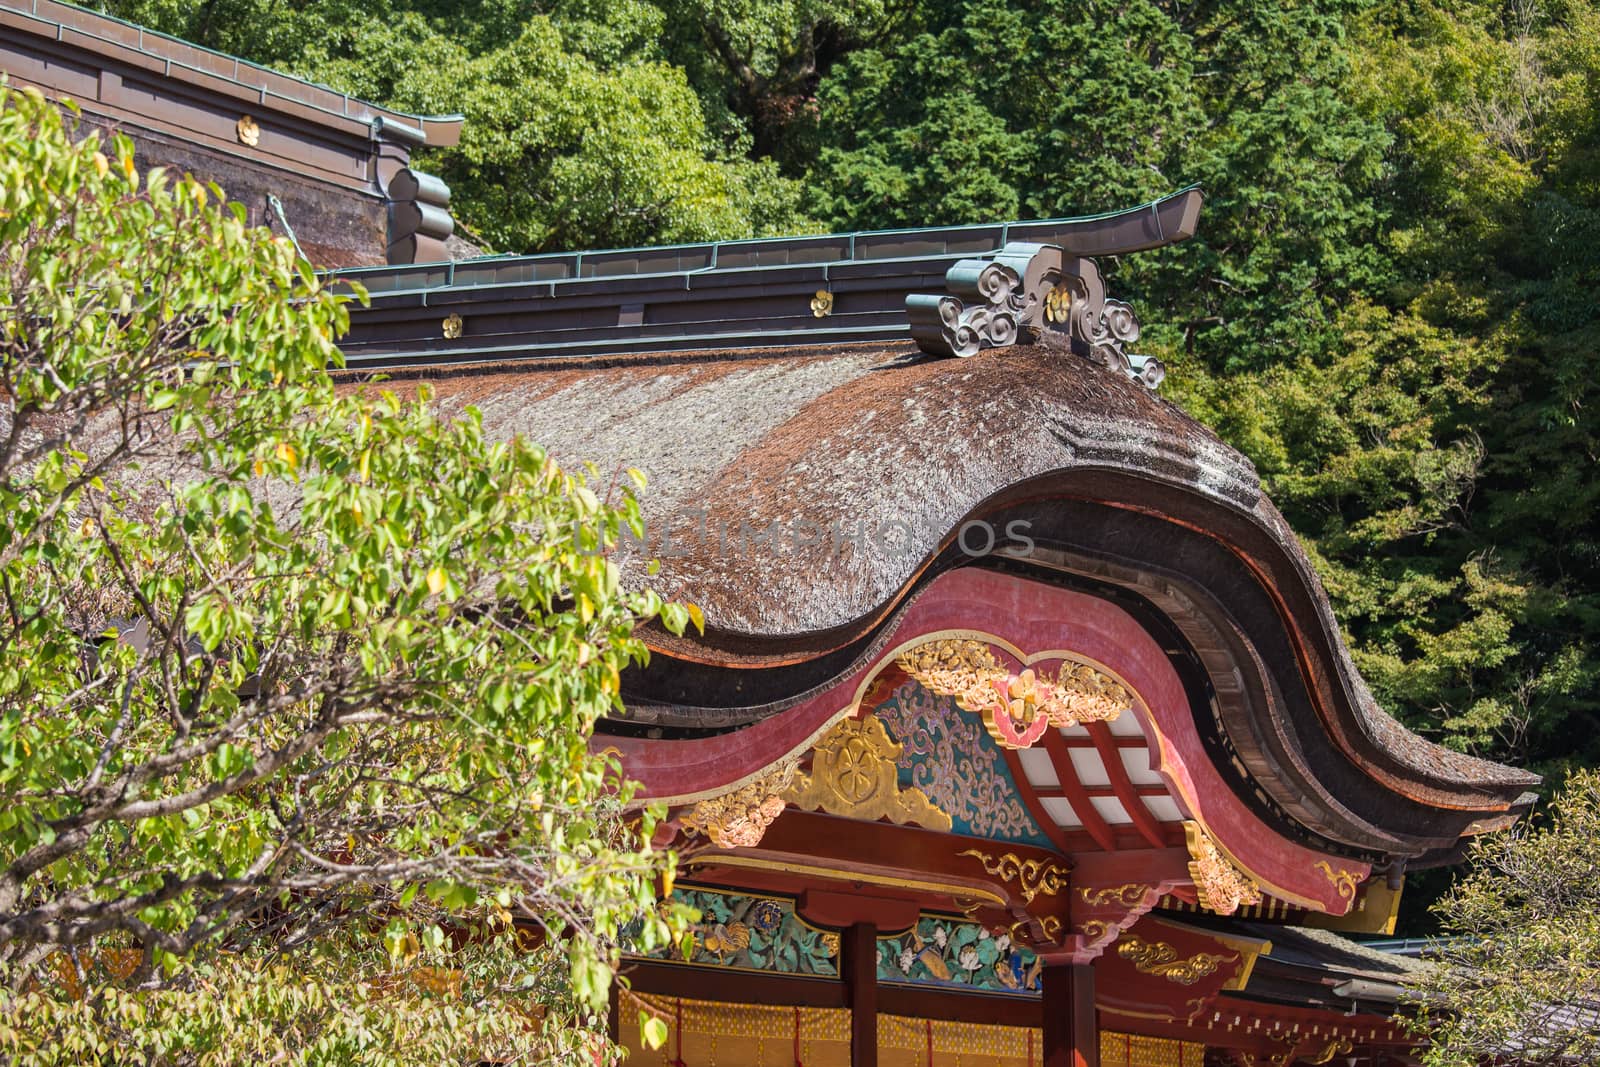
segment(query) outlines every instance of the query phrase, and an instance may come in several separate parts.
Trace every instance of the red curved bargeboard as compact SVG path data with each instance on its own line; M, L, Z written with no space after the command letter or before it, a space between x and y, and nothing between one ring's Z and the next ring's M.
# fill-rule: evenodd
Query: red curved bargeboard
M1336 915L1348 912L1370 865L1311 850L1286 838L1251 811L1222 778L1198 736L1185 690L1165 652L1134 618L1113 603L1086 594L991 571L968 567L937 576L891 625L889 637L878 652L825 689L789 709L735 733L689 740L595 737L593 747L619 752L624 772L643 785L637 799L682 804L724 793L753 779L782 758L809 748L837 719L860 712L861 695L900 650L924 637L958 630L996 638L1030 655L1055 650L1098 664L1121 679L1139 698L1132 710L1157 756L1157 771L1184 815L1200 822L1227 853L1275 897Z

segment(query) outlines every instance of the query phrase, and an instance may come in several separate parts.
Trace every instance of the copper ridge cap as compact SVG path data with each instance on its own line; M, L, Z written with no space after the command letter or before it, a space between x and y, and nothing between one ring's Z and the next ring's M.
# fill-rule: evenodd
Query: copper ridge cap
M413 264L402 268L375 266L328 272L367 284L374 297L452 288L478 288L604 279L610 277L692 275L739 269L763 269L778 266L824 268L854 264L963 257L997 251L1011 240L1037 240L1047 243L1073 243L1047 240L1039 231L1070 230L1111 233L1118 224L1133 226L1148 218L1155 222L1155 233L1140 240L1121 240L1090 248L1066 247L1067 253L1089 256L1126 254L1182 242L1193 235L1203 194L1200 183L1193 183L1135 207L1081 216L915 228L849 231L833 233L524 254L507 253L432 264ZM952 239L968 234L974 239L987 230L993 233L991 249L909 250L899 255L859 255L859 243ZM833 258L723 264L724 253L783 253L840 243L846 252ZM584 273L586 265L644 257L663 259L675 256L681 260L704 260L699 266L667 267L663 269ZM502 269L571 266L561 276L525 277L507 280L458 281L458 275L491 275ZM406 275L421 276L420 285L403 285ZM395 286L373 285L374 280L394 278ZM1175 223L1168 232L1165 219Z
M66 43L69 34L83 37L78 43L107 55L123 50L161 61L168 76L190 73L229 81L256 94L263 105L276 98L318 111L330 117L375 126L373 119L401 120L423 132L430 147L451 147L458 143L465 118L461 114L417 115L377 105L319 83L301 78L110 15L61 0L0 0L0 14L9 12L47 27L54 32L36 33ZM201 66L182 58L185 52L222 61L214 66ZM315 92L294 93L296 86ZM330 99L325 102L316 99L318 93Z

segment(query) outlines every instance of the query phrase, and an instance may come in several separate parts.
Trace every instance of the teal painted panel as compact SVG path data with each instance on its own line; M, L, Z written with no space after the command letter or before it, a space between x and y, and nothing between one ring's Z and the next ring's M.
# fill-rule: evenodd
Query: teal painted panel
M977 715L960 710L953 698L937 696L908 680L874 712L893 740L904 746L898 763L900 785L920 789L943 811L952 816L954 833L1046 848L1054 847L1022 803L1002 752Z
M693 928L693 945L687 962L680 952L665 948L650 955L679 962L785 974L838 977L839 935L807 925L795 915L793 900L780 897L757 897L678 886L673 893L673 900L699 910L702 919Z
M1006 934L995 935L980 924L933 916L923 916L914 930L897 937L878 939L878 977L880 982L926 984L1012 994L1037 993L1040 988L1040 966L1035 952L1013 943Z

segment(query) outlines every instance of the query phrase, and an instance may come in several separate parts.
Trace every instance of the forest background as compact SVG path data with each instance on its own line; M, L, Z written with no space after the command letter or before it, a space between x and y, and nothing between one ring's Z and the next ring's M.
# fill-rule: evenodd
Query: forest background
M453 186L453 212L487 248L521 252L1078 215L1127 207L1196 182L1207 196L1199 237L1177 248L1105 265L1116 293L1140 309L1147 349L1173 367L1163 391L1248 455L1315 560L1362 671L1382 703L1415 730L1457 748L1562 778L1570 769L1600 766L1600 414L1592 371L1600 330L1600 6L1575 0L1368 3L1363 0L857 0L113 0L108 12L407 111L467 115L463 142L424 161Z

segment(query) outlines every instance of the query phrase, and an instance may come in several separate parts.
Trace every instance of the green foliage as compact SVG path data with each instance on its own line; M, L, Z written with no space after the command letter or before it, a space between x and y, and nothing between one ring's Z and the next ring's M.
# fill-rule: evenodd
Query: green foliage
M1600 1055L1600 1033L1592 1016L1600 996L1600 818L1600 775L1587 771L1571 777L1544 817L1473 844L1470 872L1435 908L1449 935L1436 965L1419 981L1416 1029L1432 1041L1425 1060L1431 1067L1466 1067L1508 1056L1531 1067L1592 1062Z
M680 628L690 610L621 588L607 548L642 523L630 483L594 489L523 440L488 441L475 412L444 422L420 399L334 387L347 304L267 231L248 229L217 188L136 168L129 142L70 141L56 106L0 87L0 537L0 988L8 989L0 1045L20 1063L111 1062L152 1062L256 1062L283 1049L304 1063L444 1062L460 1053L463 1027L491 1054L589 1055L584 1039L528 1019L598 1022L624 922L649 946L667 941L682 917L657 914L653 886L672 861L648 847L654 818L623 819L629 789L614 761L586 751L596 718L620 708L619 671L646 655L632 628L651 617ZM405 978L420 965L445 972L447 992L431 993Z
M819 149L817 87L841 59L864 47L898 45L921 14L921 5L911 0L860 0L845 5L817 0L664 0L659 5L665 24L664 50L668 58L685 69L715 127L730 144L745 146L757 158L772 158L788 173L803 174Z

